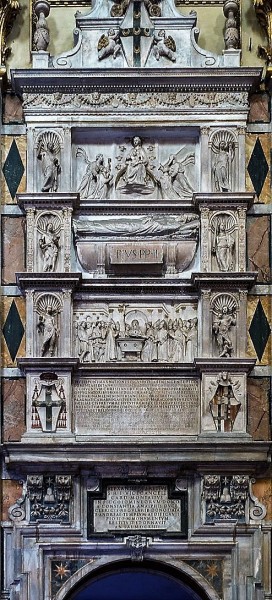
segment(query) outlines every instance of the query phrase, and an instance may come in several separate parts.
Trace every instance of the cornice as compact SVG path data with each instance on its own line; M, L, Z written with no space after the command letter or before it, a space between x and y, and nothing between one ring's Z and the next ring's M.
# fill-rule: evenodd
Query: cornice
M239 192L231 193L233 192L223 193L212 193L209 192L205 193L193 193L193 201L195 206L200 208L203 207L207 207L213 209L223 209L227 210L232 208L245 207L248 211L253 204L255 194L247 192Z
M64 93L78 93L82 94L94 91L107 92L146 91L192 91L196 92L213 91L250 91L256 87L260 81L262 69L258 67L208 68L185 68L181 69L172 67L165 69L155 68L151 69L145 68L125 68L120 70L112 69L20 69L11 71L11 77L14 90L17 94L28 93L51 93L57 91Z
M19 288L21 289L22 293L26 292L27 290L52 291L52 290L56 291L62 289L74 290L78 285L81 281L81 273L30 273L26 272L24 273L16 273L16 281Z
M65 371L66 372L73 371L78 368L79 363L79 359L72 357L63 357L65 358L57 357L24 357L17 359L17 363L18 367L25 373L32 372L38 373L45 372Z
M18 203L21 209L33 208L36 209L41 209L45 208L58 209L61 207L71 207L75 209L79 208L80 198L79 194L75 193L63 193L59 192L49 193L43 193L39 192L37 193L21 193L16 195Z
M257 277L257 272L238 272L224 273L220 272L216 273L214 272L212 273L192 273L191 278L191 282L198 290L207 289L215 290L219 289L220 290L225 289L234 291L250 289L256 281Z
M204 372L215 373L224 371L229 372L249 373L254 367L256 363L256 359L238 358L222 358L218 357L214 358L208 357L200 357L194 359L194 363L197 370L202 373Z

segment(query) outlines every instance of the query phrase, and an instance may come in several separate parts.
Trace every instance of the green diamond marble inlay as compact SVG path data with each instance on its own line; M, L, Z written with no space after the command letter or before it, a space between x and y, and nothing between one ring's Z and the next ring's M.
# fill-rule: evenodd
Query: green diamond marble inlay
M22 160L15 140L13 140L4 164L2 169L9 191L13 200L15 196L25 170Z

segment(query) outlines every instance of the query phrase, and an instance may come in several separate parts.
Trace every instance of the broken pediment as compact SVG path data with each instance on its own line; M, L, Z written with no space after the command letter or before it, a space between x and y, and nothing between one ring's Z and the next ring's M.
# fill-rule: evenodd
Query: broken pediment
M76 13L76 28L74 32L75 45L73 49L63 53L53 59L53 68L94 68L115 69L136 67L141 68L162 68L177 67L182 68L240 66L240 50L233 49L225 51L221 57L200 48L197 43L199 31L196 26L197 15L194 10L187 16L180 14L171 0L162 0L162 2L142 0L97 0L92 10L86 15Z

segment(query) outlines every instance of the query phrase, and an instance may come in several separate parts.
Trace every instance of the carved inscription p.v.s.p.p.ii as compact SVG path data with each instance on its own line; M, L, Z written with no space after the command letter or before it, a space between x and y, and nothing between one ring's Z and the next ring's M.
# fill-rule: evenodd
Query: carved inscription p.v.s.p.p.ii
M97 436L101 435L114 436L127 435L131 436L170 435L196 435L199 430L199 385L197 380L192 378L166 379L139 379L93 378L81 377L74 380L73 388L76 434L80 435Z

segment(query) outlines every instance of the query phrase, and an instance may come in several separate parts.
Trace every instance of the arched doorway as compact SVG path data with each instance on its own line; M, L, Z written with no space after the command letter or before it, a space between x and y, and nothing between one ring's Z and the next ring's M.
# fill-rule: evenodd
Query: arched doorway
M87 577L66 596L66 600L208 600L207 594L194 582L190 578L180 574L178 570L160 563L156 564L156 561L143 561L143 563L135 565L130 561L119 561L113 566L100 569L94 573L91 578Z

